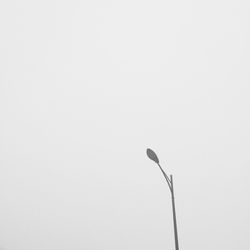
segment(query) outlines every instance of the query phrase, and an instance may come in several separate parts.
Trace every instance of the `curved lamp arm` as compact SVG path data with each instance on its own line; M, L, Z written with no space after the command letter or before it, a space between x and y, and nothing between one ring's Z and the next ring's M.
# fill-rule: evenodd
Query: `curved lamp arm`
M172 193L172 183L170 179L167 174L166 174L158 162L157 165L158 165L166 180L168 184L170 190Z

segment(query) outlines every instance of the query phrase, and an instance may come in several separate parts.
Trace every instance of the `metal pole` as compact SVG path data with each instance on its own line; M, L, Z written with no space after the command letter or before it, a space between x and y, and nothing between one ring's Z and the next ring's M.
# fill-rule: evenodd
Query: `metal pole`
M173 177L174 176L170 175L171 185L171 192L172 202L173 218L174 228L175 244L175 249L178 250L179 250L178 238L177 225L176 216L175 205L174 192L173 181Z

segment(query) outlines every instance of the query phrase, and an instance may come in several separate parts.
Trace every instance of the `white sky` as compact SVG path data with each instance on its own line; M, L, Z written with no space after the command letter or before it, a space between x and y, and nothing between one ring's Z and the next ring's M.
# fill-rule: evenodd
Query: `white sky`
M64 1L27 1L2 0L0 4L0 241L0 250L131 250L174 249L173 229L170 193L161 173L146 156L146 148L150 147L156 151L166 172L174 174L180 250L250 249L250 181L250 70L250 2L246 0L178 1L146 1L138 0L116 1L78 0Z

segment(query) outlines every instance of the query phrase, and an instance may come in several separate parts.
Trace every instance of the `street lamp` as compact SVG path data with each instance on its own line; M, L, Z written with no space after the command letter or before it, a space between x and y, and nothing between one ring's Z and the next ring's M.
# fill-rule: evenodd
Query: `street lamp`
M173 219L174 228L175 244L175 249L178 250L179 250L178 237L177 227L176 216L175 206L174 191L173 181L173 177L171 174L169 179L168 175L164 172L164 171L160 165L159 162L159 160L155 152L152 150L148 148L146 152L147 152L147 156L158 165L166 180L170 190L171 194L172 201Z

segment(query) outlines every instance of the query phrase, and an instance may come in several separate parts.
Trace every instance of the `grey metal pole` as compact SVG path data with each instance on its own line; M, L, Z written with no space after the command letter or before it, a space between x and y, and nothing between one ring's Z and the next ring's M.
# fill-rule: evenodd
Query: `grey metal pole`
M173 177L174 176L170 175L171 185L171 192L172 202L173 218L174 229L175 243L175 249L178 250L179 250L178 236L177 227L176 215L175 206L174 191L173 181Z
M149 158L155 162L159 167L166 180L170 190L171 194L172 201L173 219L174 229L175 245L175 249L178 250L179 250L178 236L177 227L176 215L175 206L174 192L173 177L171 174L169 179L168 175L164 172L164 171L160 165L159 160L157 156L153 150L148 148L147 150L147 154Z

